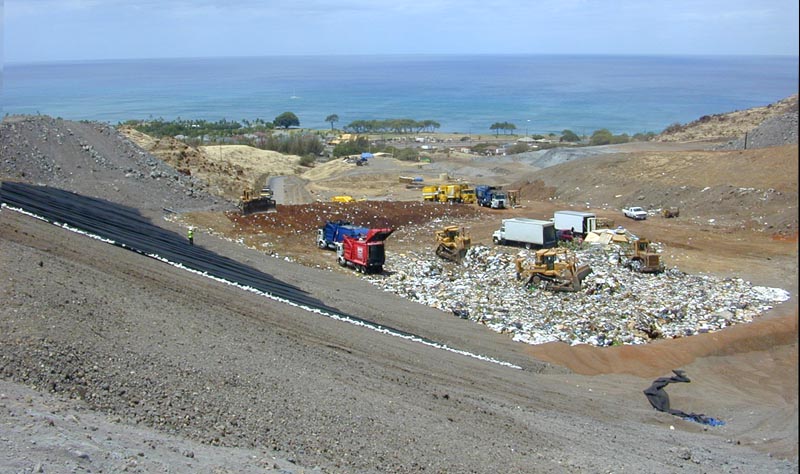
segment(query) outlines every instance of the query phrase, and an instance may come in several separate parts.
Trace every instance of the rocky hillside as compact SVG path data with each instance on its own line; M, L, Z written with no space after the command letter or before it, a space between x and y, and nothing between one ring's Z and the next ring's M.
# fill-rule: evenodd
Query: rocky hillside
M677 124L669 127L657 137L657 141L672 142L715 141L730 141L730 149L739 149L744 148L744 135L754 131L762 125L763 129L755 133L754 140L748 143L748 148L752 148L797 143L798 94L789 97L769 105L721 114L705 115L687 124ZM741 141L741 147L735 147L733 143Z

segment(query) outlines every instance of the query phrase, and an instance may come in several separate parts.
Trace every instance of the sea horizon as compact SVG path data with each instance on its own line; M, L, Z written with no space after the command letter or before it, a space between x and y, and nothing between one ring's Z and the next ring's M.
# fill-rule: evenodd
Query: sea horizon
M617 134L658 133L673 123L687 123L704 116L767 105L797 93L798 58L793 56L651 55L595 55L443 54L403 55L288 55L135 59L104 59L6 63L3 72L3 114L41 114L68 119L100 121L114 124L130 120L165 119L192 119L236 121L262 119L268 121L289 110L299 116L301 128L320 129L331 128L325 117L336 114L339 118L334 127L341 129L353 121L397 119L432 120L440 124L436 132L489 134L492 123L507 122L514 124L516 134L549 134L569 129L584 136L602 128Z

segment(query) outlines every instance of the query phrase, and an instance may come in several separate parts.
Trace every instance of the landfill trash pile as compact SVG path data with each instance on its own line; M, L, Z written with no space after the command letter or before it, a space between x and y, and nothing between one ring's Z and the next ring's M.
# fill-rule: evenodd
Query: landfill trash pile
M387 259L387 274L368 277L370 281L384 290L483 324L499 332L510 334L514 340L534 344L561 341L566 343L605 346L624 344L644 344L657 339L684 337L717 330L736 324L750 322L774 304L788 299L789 293L781 289L755 286L741 279L686 274L673 267L660 274L644 274L633 272L618 263L619 246L611 245L588 245L575 251L578 261L591 265L592 271L584 280L580 291L573 293L557 293L534 287L527 287L517 280L514 260L517 256L532 260L534 251L521 249L516 255L485 246L473 246L460 265L437 258L432 250L409 252Z

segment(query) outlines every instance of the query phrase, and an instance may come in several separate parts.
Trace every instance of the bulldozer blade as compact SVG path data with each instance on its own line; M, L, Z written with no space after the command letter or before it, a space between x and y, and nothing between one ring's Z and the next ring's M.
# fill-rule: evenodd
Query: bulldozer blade
M277 212L275 200L263 198L265 199L256 199L242 203L241 208L241 215L248 215L256 213L271 212Z

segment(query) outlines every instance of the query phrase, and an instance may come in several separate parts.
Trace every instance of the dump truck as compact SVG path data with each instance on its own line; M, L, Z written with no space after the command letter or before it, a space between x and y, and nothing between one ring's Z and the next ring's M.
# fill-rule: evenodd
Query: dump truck
M553 222L527 218L511 218L502 220L501 228L493 233L493 242L496 244L509 244L524 245L526 249L539 248L555 247L557 241L555 228Z
M619 260L624 266L634 271L642 273L660 273L665 270L665 266L661 259L660 254L653 249L649 240L641 238L631 240L630 245L624 254L620 252Z
M475 191L476 190L470 187L466 187L461 190L461 199L463 203L468 204L475 204L477 201Z
M563 248L537 249L534 262L530 263L523 258L517 258L515 262L517 279L523 282L524 286L533 286L552 291L562 291L575 292L581 289L582 282L592 271L591 267L585 264L580 264L574 254Z
M435 251L437 256L458 263L462 261L471 245L471 237L457 226L447 226L435 231L435 235L437 246Z
M440 202L455 203L459 203L463 202L463 191L469 188L467 184L460 183L458 184L448 184L439 186L438 199Z
M239 201L238 206L242 215L246 215L264 212L275 212L277 208L276 202L273 198L273 193L271 188L265 186L261 188L260 192L257 194L249 187L245 188Z
M507 194L499 188L501 187L485 185L479 185L475 187L477 203L484 207L489 207L493 209L503 209L507 207Z
M596 228L596 214L592 212L587 212L567 210L554 212L554 225L557 231L568 230L574 235L584 237Z
M382 273L385 260L385 240L393 233L393 229L387 228L380 228L376 229L370 229L365 236L358 238L348 236L344 236L341 242L336 242L337 260L340 266L353 268L362 273Z
M422 188L423 201L436 202L438 195L439 187L435 185L427 185Z
M338 220L336 221L327 221L324 226L318 229L317 234L317 246L321 249L335 249L337 243L342 241L345 235L356 238L366 236L370 228L354 225L348 221Z

